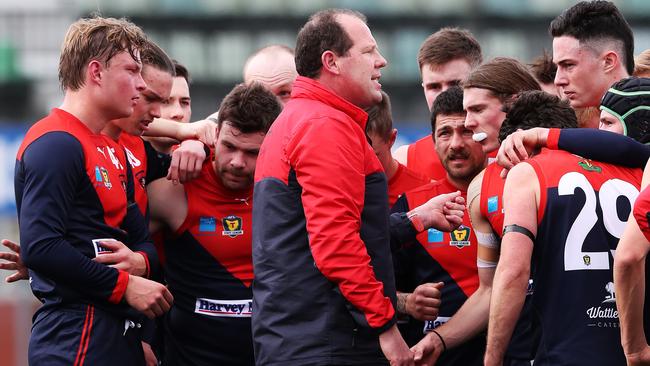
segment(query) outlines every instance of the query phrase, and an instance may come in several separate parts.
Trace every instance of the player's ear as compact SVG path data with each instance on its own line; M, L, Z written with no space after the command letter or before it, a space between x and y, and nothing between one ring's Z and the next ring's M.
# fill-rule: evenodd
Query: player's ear
M101 84L102 78L103 65L100 61L96 60L91 60L88 64L86 70L86 75L87 81L97 84Z
M322 70L333 74L338 75L340 72L338 61L338 56L334 52L330 50L325 50L321 56L322 65Z
M602 57L602 62L603 68L606 73L608 73L612 71L618 67L620 63L620 58L618 54L616 52L612 51L607 51L609 52L604 53Z

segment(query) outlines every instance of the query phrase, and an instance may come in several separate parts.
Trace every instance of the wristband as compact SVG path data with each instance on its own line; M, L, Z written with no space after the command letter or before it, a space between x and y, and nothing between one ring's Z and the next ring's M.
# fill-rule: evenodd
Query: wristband
M439 337L439 338L442 344L443 348L442 352L445 352L447 349L446 344L442 336L434 329L430 331L435 334Z
M421 219L419 217L417 213L413 213L409 215L407 215L407 217L411 222L415 230L419 233L423 231L424 231L424 226Z

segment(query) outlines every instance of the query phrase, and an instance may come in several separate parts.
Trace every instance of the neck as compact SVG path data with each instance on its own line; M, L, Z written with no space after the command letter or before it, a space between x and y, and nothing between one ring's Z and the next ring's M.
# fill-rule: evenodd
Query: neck
M102 131L109 121L110 119L102 115L101 110L92 106L89 106L88 99L81 90L77 91L66 91L62 105L59 108L71 114L77 118L93 132L93 133L98 134Z
M472 179L462 179L454 178L449 175L449 173L447 173L447 179L451 184L453 186L459 190L463 192L466 192L469 185Z
M121 128L114 124L109 122L104 128L102 131L103 134L111 138L112 140L116 141L119 139L120 135L122 132Z
M388 165L385 172L388 181L390 181L396 173L398 169L399 165L399 162L395 159L391 157L390 163Z

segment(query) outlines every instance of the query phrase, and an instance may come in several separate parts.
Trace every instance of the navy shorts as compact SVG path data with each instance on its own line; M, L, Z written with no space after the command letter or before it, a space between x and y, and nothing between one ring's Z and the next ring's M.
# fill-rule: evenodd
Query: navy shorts
M135 366L140 366L145 364L140 337L140 331L138 323L99 309L91 305L80 305L41 311L35 318L29 345L28 357L30 366L46 365L51 366L81 366L85 365L100 366L104 365Z

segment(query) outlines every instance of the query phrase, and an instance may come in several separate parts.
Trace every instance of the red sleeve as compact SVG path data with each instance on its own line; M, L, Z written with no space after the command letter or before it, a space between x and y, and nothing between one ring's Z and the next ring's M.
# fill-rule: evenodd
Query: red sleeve
M556 150L560 149L558 147L561 129L557 128L550 128L548 134L546 143L546 147L550 149Z
M322 118L318 120L310 121L303 125L292 142L296 144L295 149L290 149L289 157L302 190L302 201L306 219L309 242L316 266L327 279L337 284L343 296L354 306L365 314L366 321L373 328L380 328L392 320L394 312L390 299L383 294L383 283L377 280L365 245L360 236L361 219L365 190L365 159L369 149L361 128L351 123Z

